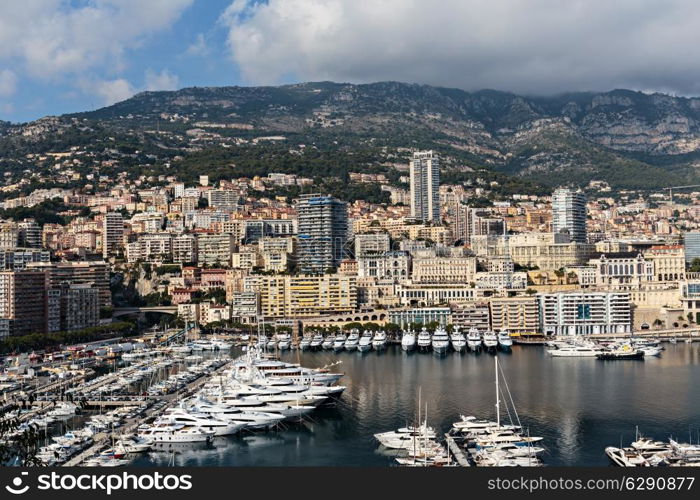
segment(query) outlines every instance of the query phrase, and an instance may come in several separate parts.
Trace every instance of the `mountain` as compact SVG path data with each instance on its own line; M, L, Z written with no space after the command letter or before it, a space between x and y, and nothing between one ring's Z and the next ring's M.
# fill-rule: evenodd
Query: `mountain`
M0 155L6 162L8 155L21 163L21 155L75 146L88 147L95 140L110 149L146 156L152 164L181 162L190 171L206 165L225 177L232 163L243 172L263 174L288 167L296 173L308 173L289 151L301 143L316 150L308 162L315 165L311 176L323 171L322 162L338 163L344 172L362 169L384 171L387 164L405 162L406 148L433 148L445 157L446 178L454 180L497 179L500 183L529 181L550 187L566 183L585 185L592 180L608 181L614 188L648 189L700 181L700 99L618 90L601 93L571 93L547 97L534 97L489 90L473 92L422 85L387 82L360 85L323 82L269 87L194 87L176 91L144 92L122 102L94 111L43 119L28 124L0 126ZM269 162L255 161L254 156L272 155ZM283 135L284 143L261 138ZM254 155L240 153L258 147Z

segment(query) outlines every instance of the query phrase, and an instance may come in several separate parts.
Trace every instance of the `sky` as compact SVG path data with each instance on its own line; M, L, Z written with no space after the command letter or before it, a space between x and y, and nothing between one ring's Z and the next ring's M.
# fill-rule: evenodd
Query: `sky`
M392 80L474 90L489 88L533 95L548 95L570 91L604 91L619 88L693 96L700 95L700 1L692 0L258 0L3 0L0 4L0 120L23 122L44 116L94 109L117 102L145 90L171 90L192 86L263 85L326 80L359 83Z

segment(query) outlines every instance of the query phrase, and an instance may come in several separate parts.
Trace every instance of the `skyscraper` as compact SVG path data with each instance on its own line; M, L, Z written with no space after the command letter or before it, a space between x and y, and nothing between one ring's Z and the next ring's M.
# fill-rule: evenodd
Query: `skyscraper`
M102 242L103 248L103 256L105 259L116 252L116 250L123 247L124 224L121 213L115 212L109 212L104 215L103 224L103 238Z
M336 268L343 258L345 245L348 237L347 204L330 196L323 196L318 194L302 195L297 205L298 223L298 268L302 273L321 274L330 268Z
M422 151L414 153L410 163L411 217L422 222L440 221L439 181L439 157L432 151Z
M700 258L700 232L696 231L692 231L684 233L684 237L685 259L687 263L691 263L695 258Z
M564 188L560 188L554 191L552 198L552 230L554 234L565 233L569 235L572 241L583 243L587 243L587 236L586 221L587 217L586 198L583 192Z

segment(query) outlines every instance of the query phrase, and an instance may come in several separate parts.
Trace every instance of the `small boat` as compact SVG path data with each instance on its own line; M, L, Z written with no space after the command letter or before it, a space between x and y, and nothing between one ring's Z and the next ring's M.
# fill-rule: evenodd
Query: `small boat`
M498 334L498 341L499 347L503 350L507 350L511 348L513 344L512 338L510 336L509 332L505 330L501 330Z
M467 345L470 350L474 352L482 348L482 341L481 337L477 328L473 327L468 331L467 338Z
M358 343L358 350L361 352L366 352L372 349L372 342L373 338L371 332L365 331L360 339Z
M417 341L415 333L412 329L407 331L403 332L401 342L402 350L409 352L415 348Z
M375 350L380 350L385 349L387 344L387 340L386 333L380 330L374 336L372 340L372 345Z
M453 332L450 337L452 348L457 352L463 352L467 345L466 337L459 331L459 327L455 326Z
M445 354L449 348L450 342L449 336L444 328L441 326L435 329L435 331L432 337L432 348L434 353L439 354Z
M674 336L674 338L669 339L669 343L672 344L677 344L677 340Z
M694 341L693 340L692 338L687 338L686 340L685 338L685 343L690 344Z
M431 347L432 341L431 336L427 329L428 328L423 327L417 338L417 346L420 351L427 351Z

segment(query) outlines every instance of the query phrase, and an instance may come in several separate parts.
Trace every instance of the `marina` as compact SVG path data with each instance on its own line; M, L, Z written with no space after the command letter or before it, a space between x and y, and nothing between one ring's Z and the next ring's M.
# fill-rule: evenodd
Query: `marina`
M415 343L359 332L331 336L332 347L323 350L324 337L309 335L307 348L283 337L237 346L200 341L122 353L120 363L101 375L64 383L63 392L75 402L57 399L52 392L40 391L31 411L21 415L24 420L44 427L47 432L40 456L48 463L71 465L240 465L421 466L592 465L629 464L657 465L689 463L684 457L700 443L700 398L695 398L692 381L700 374L700 344L636 339L595 343L583 339L550 340L547 345L521 345L468 348L470 333L437 331L432 335L423 332L425 350L417 348L421 332L412 332ZM637 431L663 444L661 459L644 450L642 458L629 443L639 441ZM639 353L643 362L599 362L597 354ZM554 355L569 350L581 351L577 354ZM500 373L500 390L495 382L495 371ZM497 343L505 341L500 334L493 333ZM376 435L390 436L379 444Z

